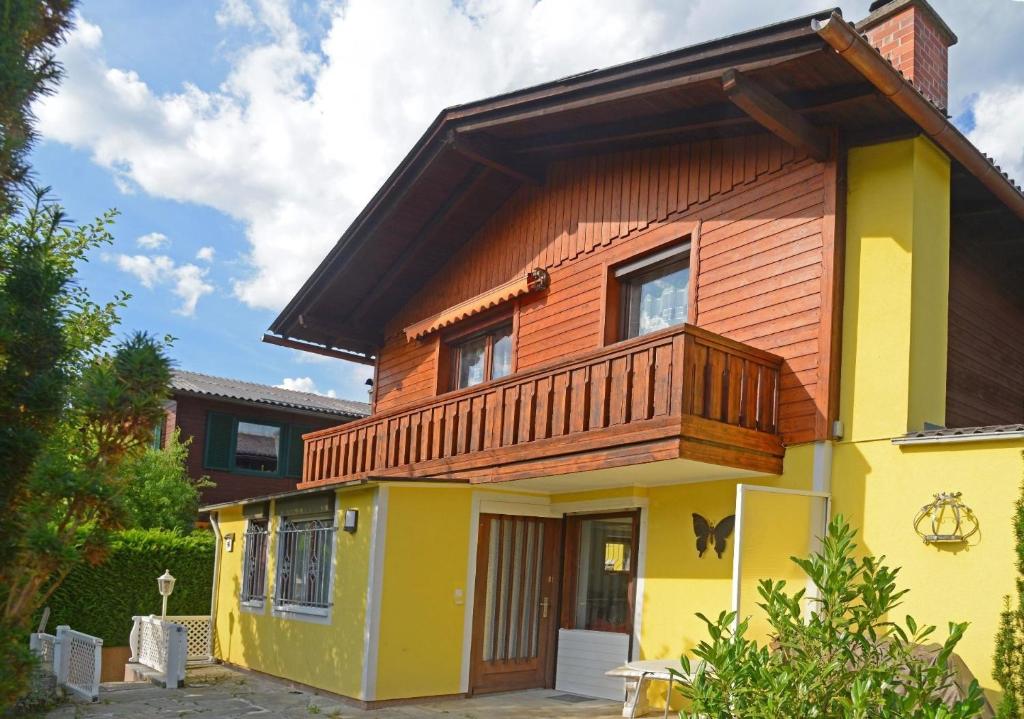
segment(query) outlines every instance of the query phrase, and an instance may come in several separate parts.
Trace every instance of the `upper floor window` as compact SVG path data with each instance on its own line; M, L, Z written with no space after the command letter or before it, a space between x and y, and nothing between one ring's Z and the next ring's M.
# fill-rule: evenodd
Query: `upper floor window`
M512 324L506 323L483 331L451 344L451 363L452 373L450 388L454 390L472 386L509 375L512 370Z
M627 263L614 271L614 277L618 281L621 301L620 322L620 339L628 339L648 334L686 321L688 316L689 270L689 243L675 246L641 259Z
M204 468L277 477L300 477L302 470L303 442L302 435L312 428L284 423L236 417L221 412L210 412L207 417L204 459Z
M281 426L274 424L244 421L239 421L237 425L235 457L235 468L260 472L274 473L278 472L281 446Z

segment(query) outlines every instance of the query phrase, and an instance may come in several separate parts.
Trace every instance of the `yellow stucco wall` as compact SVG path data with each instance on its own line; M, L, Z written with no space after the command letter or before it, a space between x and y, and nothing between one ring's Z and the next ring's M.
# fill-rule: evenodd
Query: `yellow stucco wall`
M455 590L462 589L464 602L471 588L466 587L472 493L469 487L389 487L387 505L387 533L380 610L380 627L377 671L376 700L408 697L454 694L460 691L465 603L456 603Z
M353 697L359 697L364 643L364 625L374 489L339 491L336 512L349 508L359 509L360 530L353 534L338 531L334 551L335 577L330 622L326 624L272 616L269 600L262 611L242 610L238 599L242 578L243 536L246 524L239 507L219 511L221 533L235 535L234 552L221 551L215 624L215 654L220 660ZM272 596L276 555L276 536L272 533L268 564L268 596ZM277 517L272 517L271 531L276 529Z
M969 621L971 625L958 651L987 691L997 688L991 676L994 641L1004 596L1013 592L1014 545L1011 521L1013 506L1024 472L1024 441L950 444L901 448L886 440L838 444L835 449L833 489L834 511L843 514L860 532L859 541L861 552L886 556L888 565L901 568L898 585L911 590L898 611L898 620L910 613L920 622L938 625L942 637L949 621ZM923 543L911 525L918 510L940 491L960 491L980 521L981 531L964 546L930 546Z
M720 560L710 548L701 559L697 554L691 514L696 511L714 523L734 513L736 506L736 487L741 481L720 481L653 487L648 490L648 522L640 644L642 658L651 659L675 658L690 650L701 640L707 638L705 626L695 615L698 611L712 618L732 607L732 575L735 534L729 538L726 553ZM782 477L741 483L789 489L810 490L812 485L814 445L806 444L788 448Z
M848 189L844 301L841 412L846 439L855 441L892 437L923 426L924 421L941 424L945 417L945 396L949 236L949 159L924 138L851 149L847 169Z
M928 141L921 138L852 149L849 155L841 413L846 437L835 445L833 467L833 513L844 514L861 533L861 551L887 556L889 565L901 567L900 585L911 590L899 611L944 629L948 620L972 622L959 651L986 689L995 688L991 677L993 642L1004 596L1012 590L1013 550L1010 516L1024 469L1021 459L1024 442L948 444L900 448L890 440L926 422L943 423L947 343L949 235L949 160ZM983 531L965 548L926 546L913 530L912 522L918 510L939 491L961 491L981 521Z

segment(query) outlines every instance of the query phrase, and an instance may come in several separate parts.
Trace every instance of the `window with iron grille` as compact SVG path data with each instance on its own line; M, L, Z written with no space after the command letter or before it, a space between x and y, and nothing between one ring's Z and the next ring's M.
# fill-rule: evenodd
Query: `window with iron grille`
M327 609L331 605L329 593L330 588L331 556L335 530L331 519L283 520L278 531L279 550L275 588L275 604L277 609L290 610L310 610Z
M244 536L243 563L243 575L240 599L245 603L262 605L266 594L266 571L269 533L267 520L249 520Z

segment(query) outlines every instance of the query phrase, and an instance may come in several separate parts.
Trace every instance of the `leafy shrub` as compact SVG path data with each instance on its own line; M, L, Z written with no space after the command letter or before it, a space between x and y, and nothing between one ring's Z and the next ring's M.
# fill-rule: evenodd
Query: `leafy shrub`
M997 639L994 674L1004 693L998 716L1002 719L1024 719L1024 487L1021 496L1017 503L1014 519L1014 530L1017 543L1017 577L1016 582L1017 594L1015 606L1010 597L1006 597L1006 609L1002 615L1000 630Z
M130 526L143 529L170 529L187 533L193 528L200 501L200 489L215 485L205 477L194 479L189 476L186 464L191 437L184 442L180 441L180 433L177 427L164 448L148 448L143 452L126 460L119 471L125 487L121 498Z
M805 590L787 595L784 581L761 580L759 591L773 634L771 646L762 646L746 637L748 620L741 621L733 633L734 613L723 612L715 621L698 614L708 627L710 640L702 641L693 653L701 660L695 667L688 657L682 657L683 675L693 677L679 689L692 705L684 717L763 719L779 717L949 719L976 718L986 703L975 680L961 698L944 703L938 697L947 696L955 683L949 660L967 625L950 623L948 639L933 650L923 648L936 627L921 627L908 615L904 627L887 619L906 592L896 590L896 571L871 557L855 560L854 532L840 516L831 522L820 553L805 559L793 558L817 588L818 597L805 597ZM810 606L810 617L805 617L804 606Z
M50 600L51 614L47 631L64 623L76 630L102 638L106 646L127 646L133 615L160 614L162 598L158 595L156 578L168 568L177 581L168 603L168 613L175 615L201 615L210 613L215 540L212 533L197 531L189 535L163 530L127 530L113 535L110 553L102 563L94 566L83 564L72 570Z

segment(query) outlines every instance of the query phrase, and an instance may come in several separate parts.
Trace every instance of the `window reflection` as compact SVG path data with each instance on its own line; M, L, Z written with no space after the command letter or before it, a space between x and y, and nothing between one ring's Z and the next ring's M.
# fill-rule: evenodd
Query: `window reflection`
M235 464L237 468L246 470L264 472L277 472L279 459L281 435L281 428L277 426L259 423L239 421L236 439Z

